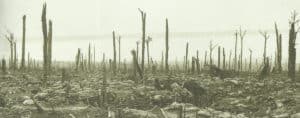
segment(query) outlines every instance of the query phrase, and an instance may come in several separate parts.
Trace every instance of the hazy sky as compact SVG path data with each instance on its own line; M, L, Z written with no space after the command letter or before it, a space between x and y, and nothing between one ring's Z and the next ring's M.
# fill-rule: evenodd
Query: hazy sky
M194 32L226 30L232 31L240 25L248 29L256 30L263 29L273 29L273 23L278 21L280 29L287 29L288 23L288 19L292 10L300 11L300 0L0 0L0 11L1 15L0 20L0 29L6 28L14 32L17 36L21 36L21 18L23 14L27 14L28 16L27 24L28 36L41 36L41 26L40 19L42 7L42 4L46 1L48 5L48 18L53 20L56 36L83 35L89 35L110 34L112 30L117 30L120 34L131 33L141 33L141 24L140 14L137 9L140 8L147 12L147 32L160 32L164 31L164 19L169 18L170 27L172 32Z
M33 46L34 43L30 43L31 39L42 37L41 24L41 15L43 2L47 2L47 18L53 20L54 38L55 41L60 40L60 37L96 36L105 34L109 36L114 29L120 35L133 34L141 35L141 17L138 8L143 9L147 14L147 19L146 30L147 34L162 33L166 30L164 28L165 18L169 18L169 26L171 35L176 32L226 32L233 33L240 25L250 33L254 32L257 36L255 41L246 37L245 51L248 48L257 48L258 55L261 56L259 49L263 49L261 45L263 42L262 37L258 34L258 30L270 30L272 37L271 44L272 49L270 53L273 54L274 44L274 22L276 21L281 31L288 32L288 20L293 10L300 12L300 0L0 0L0 57L4 53L8 54L7 46L7 42L1 35L4 34L6 29L14 33L19 41L22 33L22 15L27 14L27 38L29 42L29 51L34 51L42 49L42 39L36 44L40 46ZM226 47L233 48L233 42L216 41ZM135 41L124 41L125 45L130 42L130 49L134 48ZM283 46L284 50L283 54L286 59L286 52L287 46L285 40ZM39 51L36 57L41 57L42 53ZM184 43L181 47L176 49L184 50ZM164 45L161 45L158 50L162 50ZM160 52L151 52L156 54L160 56ZM59 59L64 58L53 54ZM201 39L206 40L214 39L214 35L210 39ZM130 57L129 49L126 51ZM257 46L249 43L260 44ZM208 44L204 44L206 50ZM225 38L232 38L231 35ZM107 50L112 49L109 46ZM175 50L173 46L171 50ZM71 56L69 58L74 59Z

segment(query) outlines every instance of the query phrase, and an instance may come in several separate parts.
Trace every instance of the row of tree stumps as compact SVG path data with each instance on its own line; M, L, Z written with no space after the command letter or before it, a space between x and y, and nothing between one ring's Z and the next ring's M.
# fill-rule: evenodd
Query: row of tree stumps
M235 32L235 48L234 52L233 63L231 63L231 51L228 59L227 59L230 63L226 64L226 57L225 48L218 46L218 63L217 67L225 69L232 69L236 71L240 72L248 70L242 67L247 67L243 58L243 43L246 31L241 29ZM135 56L132 54L135 59L132 61L136 61L133 66L135 73L139 73L141 79L142 81L144 77L145 67L145 50L147 50L147 57L148 67L155 64L149 55L149 42L153 39L149 35L147 40L146 37L146 13L139 9L142 17L142 38L141 61L139 61L139 51L138 47L139 41L137 44L137 49L133 52L135 52ZM51 69L52 57L52 23L51 19L47 25L46 10L46 4L44 4L42 14L42 29L44 42L43 47L43 67L45 71L45 74L49 73ZM289 41L288 72L289 78L295 78L296 58L296 52L295 45L296 37L298 32L297 27L297 15L295 12L290 20ZM282 36L279 31L276 22L275 24L276 43L275 62L274 67L271 71L280 73L282 70ZM168 73L170 69L169 64L169 32L168 19L166 19L165 24L165 49L162 53L161 70ZM121 65L121 59L120 55L121 51L120 46L120 36L118 42L114 31L113 34L113 51L114 53L113 60L110 61L112 70L115 75L117 71L117 58L119 62L118 67L122 66ZM8 40L10 45L11 53L9 60L9 69L17 69L17 59L16 42L12 33L8 34L10 35L6 35L6 39ZM94 49L94 63L91 62L91 47L89 44L89 48L87 64L85 62L84 64L83 55L79 48L76 57L76 71L85 64L88 66L87 68L91 69L91 65L95 65L95 46ZM269 38L268 32L261 32L261 34L264 38L263 68L266 68L266 73L268 73L270 69L270 58L266 56L267 46L267 41ZM21 69L25 69L25 55L26 49L25 45L26 29L26 17L24 14L23 18L22 51L20 67ZM201 66L197 50L197 57L192 57L191 64L191 69L194 74L196 69L198 73ZM205 56L204 65L213 65L212 58L212 53L214 49L218 45L213 45L211 41L209 49L209 63L207 63L207 51L205 51ZM189 45L187 42L186 47L186 53L184 59L184 67L185 71L188 71L189 65L188 53L189 49ZM252 55L253 51L249 49L250 58L248 67L251 73L252 67ZM240 54L237 54L238 50L237 52L238 39L240 39ZM119 58L117 55L116 44L119 43ZM28 52L28 67L29 65L30 58ZM223 61L221 66L221 58L223 55Z

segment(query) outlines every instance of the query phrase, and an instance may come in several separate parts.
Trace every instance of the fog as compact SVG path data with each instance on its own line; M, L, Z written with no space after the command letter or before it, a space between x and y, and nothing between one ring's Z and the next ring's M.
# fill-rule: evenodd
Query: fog
M56 60L73 60L76 52L76 48L87 48L89 43L96 46L97 50L97 54L100 59L101 53L105 53L110 57L112 52L111 33L114 30L117 34L122 36L122 52L125 59L130 57L129 51L135 48L135 42L141 38L141 17L138 8L140 8L147 13L146 34L154 37L151 46L151 56L156 59L160 59L161 52L164 48L163 36L165 19L169 18L170 36L170 55L171 60L182 59L185 51L185 43L189 42L191 46L190 54L194 55L196 50L200 51L201 57L207 48L210 40L223 47L227 50L233 50L234 46L234 39L233 32L240 27L248 31L245 40L245 57L247 57L249 48L254 49L254 57L262 57L263 41L263 37L257 32L260 30L267 30L271 36L268 45L268 56L274 55L275 51L275 47L274 22L277 22L278 26L283 34L283 61L287 56L287 42L288 20L293 10L300 12L300 0L222 0L133 0L36 0L0 0L0 57L8 57L8 42L2 37L7 33L6 30L14 33L20 50L21 35L22 33L22 15L27 14L27 38L26 51L31 53L34 59L42 59L42 47L41 14L43 2L47 2L47 18L53 20L54 37L53 39L54 47L53 58ZM300 55L299 50L296 55Z

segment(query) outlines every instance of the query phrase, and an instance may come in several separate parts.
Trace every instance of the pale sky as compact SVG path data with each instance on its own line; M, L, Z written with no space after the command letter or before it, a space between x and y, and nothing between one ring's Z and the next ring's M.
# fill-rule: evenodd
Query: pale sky
M41 36L41 26L40 19L42 7L42 4L46 1L48 5L48 18L53 20L56 36L85 35L89 35L110 34L112 30L117 30L120 34L133 33L141 33L141 19L137 8L140 8L147 12L147 32L160 32L164 31L164 22L165 18L169 18L170 26L173 32L198 32L226 30L230 31L241 25L249 30L269 29L273 29L273 23L276 21L281 29L287 29L288 23L288 19L292 10L300 11L300 0L0 0L0 7L1 19L0 26L1 29L6 28L12 31L19 37L21 33L21 18L23 14L27 14L28 16L27 24L28 36Z
M274 22L277 22L279 27L282 32L288 32L288 20L293 10L300 12L300 0L0 0L0 56L3 56L3 50L7 50L7 41L2 36L7 29L15 34L18 39L21 39L22 29L22 15L27 14L27 39L42 37L41 24L41 15L43 2L47 2L47 18L53 20L54 40L60 40L56 37L98 36L101 35L110 35L113 30L122 35L132 34L141 35L141 17L138 8L143 9L147 14L146 33L164 33L164 28L165 18L169 18L170 33L181 32L226 32L233 33L240 25L249 32L255 32L261 42L251 42L251 38L246 40L246 51L248 47L258 47L247 43L255 43L259 44L258 52L261 48L260 44L263 42L257 32L260 30L269 30L274 37ZM232 47L232 43L224 42L225 47ZM284 41L283 48L287 48ZM182 44L182 50L184 50L184 44ZM160 54L161 52L152 52ZM36 56L40 57L41 53ZM42 46L42 38L40 42ZM215 37L211 35L212 39ZM271 42L274 43L273 38Z

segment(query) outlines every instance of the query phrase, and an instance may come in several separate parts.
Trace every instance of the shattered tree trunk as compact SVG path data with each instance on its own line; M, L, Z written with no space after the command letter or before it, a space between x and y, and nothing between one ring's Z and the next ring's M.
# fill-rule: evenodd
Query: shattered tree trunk
M150 58L149 49L149 45L150 39L148 39L146 43L147 49L147 60L148 68L152 67L150 65Z
M136 51L137 61L139 61L139 41L137 41L136 44Z
M164 71L164 52L162 50L161 58L162 56L161 61L161 71Z
M1 69L4 74L8 73L7 72L6 61L3 57L1 64Z
M43 5L42 18L42 23L43 39L44 39L43 43L44 41L43 46L43 67L46 75L48 72L48 66L47 68L48 62L48 56L47 58L48 54L48 50L47 52L48 48L48 44L47 33L47 26L46 11L46 6L47 8L46 4Z
M249 49L250 55L249 67L249 71L252 72L252 50Z
M235 47L234 60L234 69L236 72L237 66L237 44L238 38L238 34L236 31L235 36Z
M240 71L244 70L243 69L242 65L243 67L243 39L241 37L241 46L240 59Z
M185 63L185 70L187 73L188 69L188 53L189 47L189 43L186 43L186 50Z
M192 69L191 70L194 75L195 72L195 59L196 61L195 57L192 57Z
M269 37L268 33L266 31L264 32L260 31L260 33L264 38L264 47L263 58L264 66L266 63L266 57L267 45L267 41Z
M106 70L106 66L105 61L102 66L103 66L103 76L102 80L103 78L102 83L101 93L102 97L102 102L101 102L103 105L103 107L106 107L107 103L107 85L108 87L106 75L107 74Z
M243 69L243 38L241 38L241 46L240 59L240 71L244 70Z
M167 74L169 71L168 59L169 57L168 58L169 54L168 56L169 52L169 30L168 23L168 19L166 19L166 24L165 25L166 29L165 36L165 42L166 40L165 44L166 42L165 46L166 50L166 53L165 56L166 54L165 59L165 67Z
M113 73L116 74L116 44L115 39L116 41L115 37L115 33L113 30L113 61L112 65Z
M52 34L53 30L52 32L52 25L53 27L52 22L53 21L49 20L49 30L47 38L48 36L47 40L48 38L48 44L47 49L48 47L48 54L47 52L48 56L48 60L47 58L48 62L48 70L51 71L52 63L52 38L53 32Z
M80 60L81 54L80 48L78 48L77 54L76 57L76 61L75 59L76 63L76 71L80 70L79 69Z
M242 31L241 26L240 28L239 34L240 36L241 42L241 46L240 59L240 71L243 71L243 43L244 37L246 33L246 31Z
M221 47L219 45L218 50L218 68L220 68L220 59Z
M27 58L27 68L30 69L31 67L31 66L30 53L28 51Z
M196 62L197 72L199 75L200 71L200 66L199 55L199 51L197 50L196 58Z
M133 49L131 52L133 57L133 65L134 67L132 68L137 69L135 70L139 73L140 79L141 80L143 80L143 76L142 73L143 75L141 68L139 66L137 59L136 53Z
M9 65L9 69L13 69L15 67L14 64L14 43L15 41L13 39L13 35L11 32L8 37L6 34L5 36L9 43L10 47L10 52Z
M93 59L94 57L93 62L93 68L96 69L96 49L94 48L96 48L94 44L93 55Z
M232 51L230 50L229 60L228 65L228 69L231 70L231 65L232 67L231 62Z
M225 71L226 67L226 60L225 49L223 47L223 68Z
M144 72L144 63L145 49L145 42L146 38L145 40L146 36L145 37L146 33L145 35L146 30L145 32L146 28L146 13L140 10L142 18L142 54L141 67L141 71Z
M207 63L207 51L205 51L205 54L204 65L208 64Z
M292 78L290 79L295 80L295 74L296 58L296 52L295 45L296 37L297 33L295 29L295 22L293 22L290 24L289 39L289 48L288 63L288 74L289 78Z
M263 59L264 64L266 64L266 49L267 39L265 38L264 46Z
M119 36L118 41L119 46L118 44L119 51L118 60L119 64L118 62L118 68L121 69L121 36Z
M275 67L276 71L280 73L282 70L282 66L281 62L282 58L282 35L279 33L278 28L276 23L275 24L276 41L276 45L277 47L276 60L275 59L276 64Z
M88 70L91 70L91 44L89 42L88 53Z
M16 70L18 66L17 63L17 49L16 42L14 42L14 51L13 64L13 69Z
M11 52L9 65L9 69L13 69L14 67L14 42L10 42L10 46Z
M26 27L26 15L24 15L22 19L23 19L23 29L22 44L22 52L21 65L21 69L24 69L25 67L25 41Z

